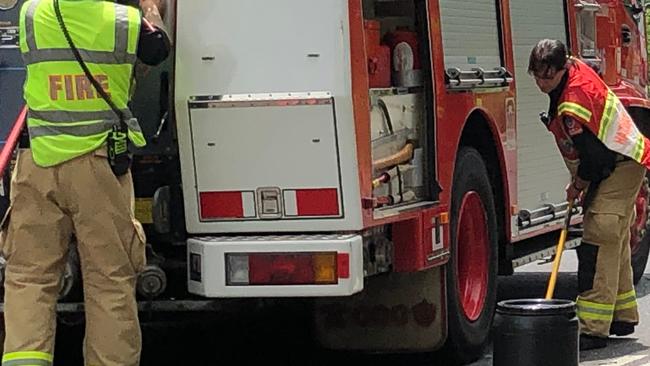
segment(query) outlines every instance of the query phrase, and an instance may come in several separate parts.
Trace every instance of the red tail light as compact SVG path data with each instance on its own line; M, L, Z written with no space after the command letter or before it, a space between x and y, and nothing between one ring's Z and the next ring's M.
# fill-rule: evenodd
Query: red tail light
M349 278L349 261L341 260L341 255L334 252L304 252L302 253L270 253L228 254L226 263L228 276L227 282L232 285L318 285L337 284L339 278Z
M300 255L279 255L258 254L249 256L249 280L251 285L283 285L292 284L297 285L314 283L314 275L312 267L312 259L310 255L298 254Z

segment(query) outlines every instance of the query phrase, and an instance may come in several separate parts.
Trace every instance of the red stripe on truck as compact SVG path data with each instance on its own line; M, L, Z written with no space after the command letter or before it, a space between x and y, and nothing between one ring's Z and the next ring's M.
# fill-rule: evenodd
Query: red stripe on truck
M296 190L296 198L297 212L298 216L338 216L340 212L339 207L338 190L334 188L330 189L302 189Z
M200 211L202 219L229 218L244 218L244 212L242 196L242 192L237 191L235 192L204 192L200 193Z

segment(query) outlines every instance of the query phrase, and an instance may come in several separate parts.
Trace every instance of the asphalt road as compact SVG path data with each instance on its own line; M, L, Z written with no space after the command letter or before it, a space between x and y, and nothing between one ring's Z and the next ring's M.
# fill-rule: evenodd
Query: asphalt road
M252 307L245 310L246 316L235 316L220 314L214 317L200 316L183 317L176 315L168 316L142 315L144 347L142 361L143 366L182 365L244 365L248 364L271 365L330 365L346 361L357 365L424 366L442 366L447 364L436 355L425 357L406 357L402 355L386 356L374 356L324 353L314 349L306 326L309 322L304 311L291 300L261 309ZM650 366L650 326L640 326L633 336L614 340L607 349L581 353L581 365L594 366ZM519 269L514 276L500 278L498 299L540 297L544 295L550 264L532 263ZM81 353L82 326L59 326L55 365L78 366L83 365ZM564 256L556 292L558 298L575 299L577 292L575 271L577 264L574 251L568 251ZM642 324L650 324L650 270L637 288ZM492 366L492 359L490 354L470 366ZM62 319L68 322L76 319Z

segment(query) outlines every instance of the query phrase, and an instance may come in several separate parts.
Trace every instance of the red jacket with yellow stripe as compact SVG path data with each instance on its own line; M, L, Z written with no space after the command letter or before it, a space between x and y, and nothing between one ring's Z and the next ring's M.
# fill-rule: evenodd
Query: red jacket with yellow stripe
M549 126L549 130L554 133L558 145L567 138L562 121L567 116L582 124L602 141L609 149L629 157L650 169L650 141L639 131L631 117L616 95L611 91L600 77L593 69L581 61L572 58L573 64L568 67L568 80L558 102L557 114ZM565 146L560 145L560 149L563 153L567 150ZM573 156L564 156L572 160Z

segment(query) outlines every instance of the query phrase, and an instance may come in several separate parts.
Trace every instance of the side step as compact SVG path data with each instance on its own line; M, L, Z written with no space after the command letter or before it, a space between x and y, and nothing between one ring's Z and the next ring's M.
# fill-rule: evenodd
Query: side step
M512 260L513 268L516 268L528 264L532 262L541 260L545 258L550 257L556 254L556 247L552 247L546 249L535 252L523 257ZM577 239L568 240L565 244L565 250L577 248L580 245L581 239Z
M559 239L559 232L546 234L541 236L541 238L537 238L515 244L512 262L513 269L533 262L542 260L545 258L551 257L556 254L557 242ZM565 250L574 249L580 245L583 231L582 228L574 227L569 229L567 240L565 243Z

